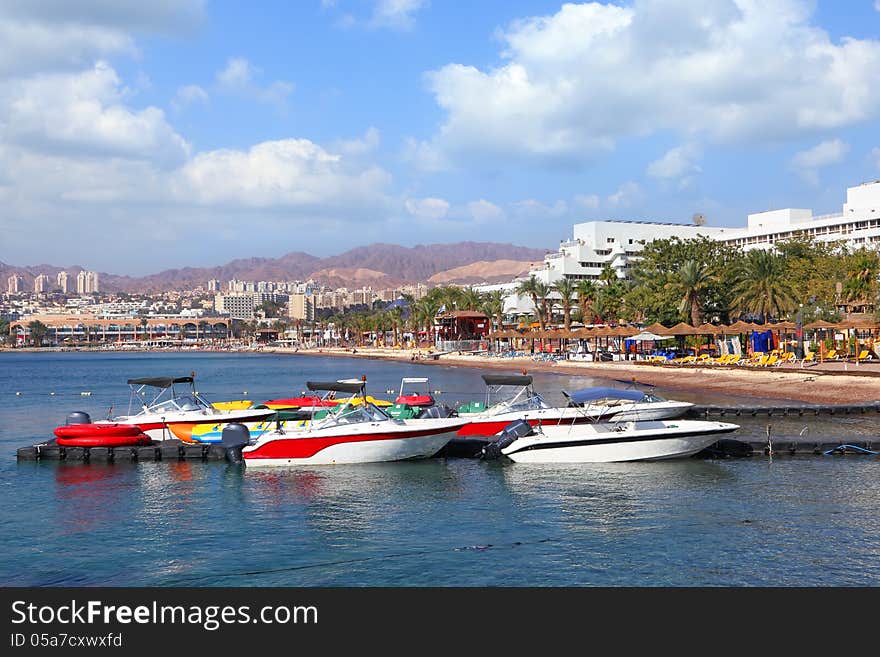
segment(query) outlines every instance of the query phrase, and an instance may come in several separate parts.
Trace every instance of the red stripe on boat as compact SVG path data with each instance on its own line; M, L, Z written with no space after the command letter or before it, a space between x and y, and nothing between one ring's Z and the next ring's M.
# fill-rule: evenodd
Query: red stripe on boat
M440 434L453 431L453 427L446 427L441 429L391 433L380 433L353 435L341 435L325 437L309 437L281 438L268 441L252 451L244 451L243 455L245 459L296 458L310 458L322 450L338 444L401 439Z

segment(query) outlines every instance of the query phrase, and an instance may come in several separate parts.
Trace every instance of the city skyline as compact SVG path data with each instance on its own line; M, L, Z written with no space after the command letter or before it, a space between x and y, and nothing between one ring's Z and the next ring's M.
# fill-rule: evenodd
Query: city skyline
M326 256L376 242L409 245L477 240L556 248L576 222L611 219L686 222L701 212L712 226L743 227L749 213L793 207L821 214L839 209L842 189L880 177L880 40L880 13L874 0L699 3L683 0L644 0L616 3L486 2L470 8L420 0L267 2L258 14L233 4L184 0L156 4L79 2L75 9L55 2L11 3L0 9L0 29L7 45L0 66L0 195L3 206L0 261L17 266L48 262L135 277L183 266L205 267L248 256L277 257L296 250Z

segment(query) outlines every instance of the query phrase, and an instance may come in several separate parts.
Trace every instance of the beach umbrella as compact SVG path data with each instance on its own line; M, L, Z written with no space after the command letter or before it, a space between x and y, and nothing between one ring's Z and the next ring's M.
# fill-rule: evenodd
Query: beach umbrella
M662 336L645 330L635 335L630 337L629 339L640 342L645 341L660 341L673 339L673 336Z
M751 330L751 328L749 324L740 320L731 325L727 327L728 333L734 334L745 333Z
M644 331L653 333L659 335L667 335L668 328L660 323L654 323L644 329Z
M804 325L804 328L809 329L832 329L837 327L837 325L824 320L818 320Z
M681 336L696 335L696 329L692 326L683 322L681 322L666 331L667 335L674 336Z

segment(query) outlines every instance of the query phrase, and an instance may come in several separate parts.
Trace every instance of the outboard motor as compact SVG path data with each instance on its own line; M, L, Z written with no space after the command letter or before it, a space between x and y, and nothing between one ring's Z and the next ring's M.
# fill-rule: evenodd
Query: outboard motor
M238 464L243 463L242 449L250 443L250 433L248 429L244 424L238 423L230 423L224 426L221 436L221 442L225 450L225 456L227 461L231 463Z
M502 450L520 438L534 434L532 427L525 419L514 420L501 431L496 439L483 447L481 451L481 458L487 460L498 459L502 454Z
M92 423L90 416L87 412L81 411L76 411L71 413L67 416L65 424L67 425L90 424Z

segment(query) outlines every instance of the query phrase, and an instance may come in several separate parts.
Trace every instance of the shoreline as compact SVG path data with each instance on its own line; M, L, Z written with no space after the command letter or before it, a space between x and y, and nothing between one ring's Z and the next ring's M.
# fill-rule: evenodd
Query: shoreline
M243 353L318 356L333 358L360 358L401 362L416 365L467 367L486 370L517 372L525 371L586 376L607 379L632 379L667 389L688 392L710 392L758 399L762 401L789 401L819 404L834 404L872 402L880 400L880 364L826 363L806 368L764 369L745 367L731 367L657 366L630 362L536 361L529 357L502 358L464 353L445 353L436 357L426 357L422 350L360 347L354 354L350 348L333 347L307 348L261 347L221 350L215 349L197 349L125 350L125 353ZM44 348L0 349L0 353L17 353L62 352ZM120 353L114 350L103 351L93 353Z
M630 378L668 389L689 392L714 392L739 397L749 397L762 400L806 402L820 404L856 403L880 400L880 368L868 370L866 365L861 372L821 370L815 368L762 370L749 368L682 367L641 365L630 362L616 362L600 363L576 361L547 362L535 361L530 357L500 358L466 354L443 354L436 359L430 358L412 359L414 351L373 348L358 349L354 354L350 349L330 348L297 349L265 348L261 353L318 356L337 358L361 358L402 362L432 366L460 366L489 370L518 372L522 370L610 379Z

